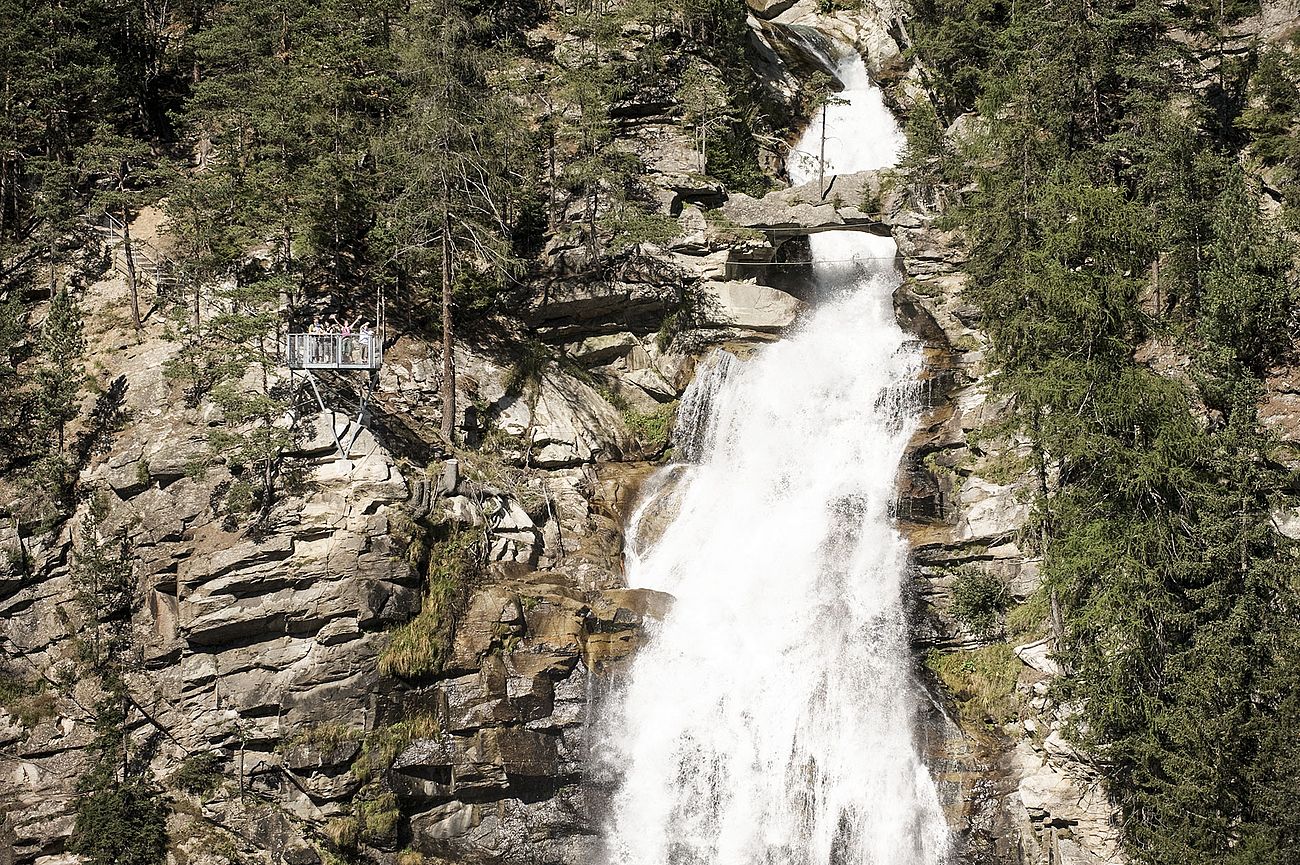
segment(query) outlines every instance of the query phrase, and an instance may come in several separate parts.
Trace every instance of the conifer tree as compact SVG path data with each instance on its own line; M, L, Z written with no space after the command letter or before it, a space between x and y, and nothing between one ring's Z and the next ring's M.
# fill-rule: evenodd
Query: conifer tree
M454 0L435 0L414 8L406 43L400 46L408 76L409 111L398 119L385 145L383 166L394 192L384 220L397 266L418 288L436 297L442 338L441 435L448 444L455 443L456 404L453 311L457 286L479 275L500 283L512 268L509 234L516 189L531 168L518 151L525 139L518 125L518 109L504 100L487 84L483 54L471 43L475 23ZM437 279L425 281L434 272Z
M132 670L132 615L135 605L135 585L132 565L133 553L125 525L111 532L106 525L108 506L103 493L90 496L77 538L78 542L71 571L79 604L86 619L81 639L84 660L99 682L103 695L96 703L91 766L78 783L77 814L69 847L96 865L155 865L165 859L167 844L166 820L169 810L153 777L147 740L138 744L133 738L131 719L136 705L127 680Z
M1294 765L1294 749L1278 748L1280 726L1293 722L1299 681L1281 649L1300 639L1300 619L1294 604L1296 546L1274 528L1271 514L1295 504L1274 443L1258 420L1263 376L1289 349L1294 291L1289 274L1294 253L1264 214L1223 138L1228 105L1212 90L1188 95L1171 71L1186 61L1164 31L1180 13L1151 3L1050 4L1031 1L1014 5L925 3L916 34L950 106L979 105L988 135L964 154L976 185L960 212L974 239L969 295L981 306L1000 369L996 386L1009 397L1039 457L1038 550L1043 556L1048 590L1063 616L1056 652L1068 672L1063 696L1081 703L1078 739L1093 752L1124 817L1124 840L1137 862L1281 863L1296 856L1295 820L1280 816L1275 797L1287 790L1280 767ZM1179 342L1192 358L1195 381L1187 384L1162 377L1134 359L1134 347L1161 332ZM974 34L990 64L965 68L960 41ZM1168 107L1179 98L1191 100L1192 109Z
M85 346L84 327L79 307L66 290L61 290L49 304L47 315L41 327L40 344L40 364L36 373L33 421L33 432L40 456L36 469L36 486L49 492L56 507L66 507L75 477L75 468L65 453L65 433L67 425L77 417L85 375L82 366L82 356Z

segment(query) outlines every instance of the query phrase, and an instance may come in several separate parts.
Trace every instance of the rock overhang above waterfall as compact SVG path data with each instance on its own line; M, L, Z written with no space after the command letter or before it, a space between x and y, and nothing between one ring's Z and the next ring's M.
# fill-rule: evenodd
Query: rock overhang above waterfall
M826 177L825 182L815 181L769 193L760 200L741 193L733 194L722 207L722 213L730 221L744 228L761 230L769 234L774 245L793 237L826 231L855 230L886 236L891 234L889 220L883 215L894 209L887 171L875 170Z

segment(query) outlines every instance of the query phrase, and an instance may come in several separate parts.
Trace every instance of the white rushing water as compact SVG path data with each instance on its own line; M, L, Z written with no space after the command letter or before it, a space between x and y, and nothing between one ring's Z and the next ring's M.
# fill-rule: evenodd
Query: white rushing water
M833 232L811 238L822 301L788 337L742 362L725 356L704 365L683 403L678 438L691 464L669 468L652 487L671 497L676 515L656 539L636 516L629 527L628 584L670 592L677 602L632 663L606 736L621 782L613 802L605 845L609 865L939 865L950 847L934 786L916 751L912 668L900 595L907 550L890 517L897 469L917 417L915 383L921 355L896 324L890 295L898 283L892 240L854 232ZM839 65L846 103L828 108L826 151L830 175L892 165L902 144L896 125L855 54ZM797 149L814 155L821 150L821 125L813 124ZM817 165L806 161L792 169L796 182L817 178ZM642 510L662 512L662 501Z

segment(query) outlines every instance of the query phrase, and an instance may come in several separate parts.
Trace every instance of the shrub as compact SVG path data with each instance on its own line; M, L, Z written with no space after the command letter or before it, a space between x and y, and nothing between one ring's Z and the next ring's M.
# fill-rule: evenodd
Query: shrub
M673 402L661 405L647 413L632 409L623 412L625 423L642 447L650 451L658 451L667 446L675 420L677 403Z
M17 548L3 548L3 557L5 565L9 572L19 574L27 574L32 564L30 555L20 546Z
M998 577L988 573L971 569L959 573L954 583L952 591L952 612L955 618L972 633L981 636L986 636L992 631L1006 607L1007 591L1004 582Z
M165 860L167 851L166 823L169 810L160 790L148 782L136 781L93 790L83 794L78 803L75 825L69 848L95 865L157 865Z
M609 247L612 252L619 254L642 244L665 245L679 234L680 229L677 220L669 216L653 212L637 205L627 205L612 215L602 220L604 227L611 232Z
M244 481L238 481L230 485L225 502L227 512L231 514L250 513L254 508L256 495L252 485Z
M188 793L200 796L211 792L219 786L221 779L221 765L223 760L220 754L211 751L192 754L184 760L182 764L172 776L171 781L174 786Z
M547 371L554 359L554 351L540 340L532 339L524 342L518 346L514 360L506 372L504 380L505 391L508 395L517 396L528 390L534 390L539 387Z

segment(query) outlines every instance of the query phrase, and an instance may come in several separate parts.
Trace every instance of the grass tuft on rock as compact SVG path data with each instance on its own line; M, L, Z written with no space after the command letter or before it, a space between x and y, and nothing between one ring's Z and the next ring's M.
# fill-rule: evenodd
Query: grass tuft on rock
M391 844L396 840L398 825L401 817L396 796L390 792L385 792L373 798L364 800L359 805L359 821L361 825L361 838L368 843L375 845Z
M968 723L999 727L1015 719L1019 708L1015 693L1022 663L1008 644L997 643L977 649L947 653L931 652L926 664L938 677L957 703L962 719Z
M333 817L323 828L323 833L336 848L345 851L354 851L361 840L361 821L355 816Z
M364 783L372 781L382 772L390 768L395 759L409 744L417 739L430 737L438 733L440 728L436 717L430 710L412 713L402 721L375 730L365 736L361 752L353 763L352 772L356 778Z
M424 865L427 861L425 855L418 851L407 849L397 852L395 860L396 865Z
M32 685L17 677L4 673L0 673L0 706L14 716L24 728L31 729L43 720L55 716L55 697L44 687L44 683Z
M1019 642L1037 639L1046 635L1049 629L1050 603L1046 592L1041 589L1034 593L1023 603L1017 605L1007 612L1005 619L1007 638Z
M675 422L677 403L673 401L659 406L647 412L630 409L623 412L623 418L629 430L644 449L653 452L660 451L667 446Z
M477 572L481 538L476 533L456 531L445 540L430 549L426 592L421 611L415 618L393 631L387 645L380 654L379 667L381 674L409 679L440 672L450 653L455 619L464 600L469 582Z

